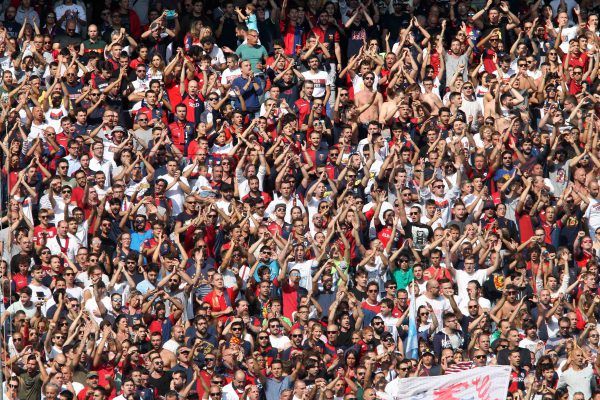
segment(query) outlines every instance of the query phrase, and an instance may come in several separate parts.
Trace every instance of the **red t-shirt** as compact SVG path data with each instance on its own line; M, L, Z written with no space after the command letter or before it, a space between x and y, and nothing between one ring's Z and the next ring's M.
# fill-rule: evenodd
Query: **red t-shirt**
M221 295L217 297L215 291L213 290L204 297L202 301L206 303L210 304L212 312L222 312L226 310L229 306L233 307L233 304L237 295L237 291L232 288L226 288L225 290L229 296L229 300L230 305L228 306L225 298L225 294L221 294ZM224 321L227 319L227 315L223 315L218 319Z
M440 268L430 267L424 271L423 276L425 280L434 279L438 280L438 281L444 278L449 279L447 280L453 281L450 273L448 269L439 267Z
M522 213L524 214L516 214L518 221L519 230L521 237L521 243L524 243L532 237L534 233L533 225L531 219L531 218L527 212Z
M45 228L39 225L34 227L34 231L33 238L34 244L40 245L39 244L42 238L42 232L46 232L47 235L46 238L48 240L56 236L57 232L56 227L52 226L47 228Z
M204 388L200 380L204 381L207 387L210 387L211 383L210 382L213 376L214 375L210 374L205 370L201 370L200 375L197 380L196 389L198 394L198 398L202 398L204 393Z
M165 86L169 100L173 108L182 102L182 97L180 91L180 85L179 80L177 80L173 79L170 83L165 85ZM187 81L186 84L187 86Z
M24 287L28 286L28 277L18 273L12 275L12 279L15 283L15 292L19 292Z
M283 315L288 318L292 319L292 313L297 311L299 305L298 296L298 287L290 285L288 280L281 282L280 284L276 278L274 281L275 286L281 286L282 297L283 301Z
M580 67L582 68L584 73L587 71L589 59L589 54L588 56L587 52L582 52L578 57L571 53L567 67L571 66L572 67ZM567 55L565 55L563 59L563 64L565 64L566 63Z
M381 308L379 304L375 305L373 305L369 304L366 300L361 303L361 308L364 310L369 310L375 313L376 314L380 313Z

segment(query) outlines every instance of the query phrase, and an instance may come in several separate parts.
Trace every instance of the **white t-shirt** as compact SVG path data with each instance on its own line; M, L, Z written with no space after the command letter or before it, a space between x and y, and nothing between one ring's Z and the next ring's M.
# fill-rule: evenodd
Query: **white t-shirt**
M94 296L90 297L85 303L84 307L89 313L92 318L99 324L103 321L103 318L98 316L94 315L94 311L99 312L99 308ZM104 296L101 300L102 303L107 310L111 309L110 299L108 296Z
M69 259L74 260L79 249L80 245L79 240L75 236L68 234L68 236L65 240L56 236L48 240L47 245L50 251L53 255L57 255L63 251L63 249L66 249L65 253Z
M301 278L300 279L299 286L303 287L308 291L312 291L312 269L317 267L317 263L313 260L307 260L300 263L292 262L288 263L288 271L291 271L293 269L298 269L300 273Z
M58 195L54 196L56 206L53 208L54 216L52 219L54 223L64 220L65 208L68 207L69 215L72 215L73 210L78 206L71 204L65 204L63 198Z
M595 199L591 198L589 204L587 208L584 216L588 221L588 226L590 235L594 240L595 234L595 229L600 226L600 200Z
M282 351L286 349L291 346L291 341L288 336L282 335L278 337L270 334L269 338L271 345L276 349L280 351Z
M443 314L446 312L452 310L449 302L446 298L442 296L436 297L438 298L430 299L424 295L420 295L416 300L416 309L427 304L431 305L432 308L438 320L439 321L443 321ZM439 330L442 328L442 324L440 324ZM428 318L431 319L431 316Z
M177 215L183 211L183 205L185 193L183 191L180 187L180 181L186 185L190 186L186 178L182 176L178 179L181 180L171 187L165 194L166 198L171 199L172 201L172 215ZM166 174L159 177L158 179L163 179L167 182L168 186L175 178L167 174Z
M48 127L48 124L44 123L38 125L34 123L32 123L30 129L30 131L28 135L28 141L32 141L38 138L42 138L43 141L45 141L44 132L43 134L44 130Z
M111 172L116 168L116 164L111 160L104 158L99 160L94 157L90 159L89 169L95 172L102 171L105 175L105 189L108 189L111 185L111 181L113 173ZM106 147L104 152L106 155Z
M395 341L398 337L398 333L397 326L399 322L399 318L394 317L393 315L385 316L378 312L377 317L379 317L383 320L385 327L385 331L390 332L393 336Z
M23 306L22 302L19 300L8 307L6 311L8 311L9 315L13 316L19 311L23 311L25 314L27 318L32 318L36 313L36 307L34 302L32 301L31 307L27 307Z
M469 274L463 270L456 270L455 275L456 282L458 287L458 295L462 298L468 298L467 286L470 281L474 280L478 281L482 286L487 278L487 274L485 270L479 269L481 270L476 270L473 274Z
M80 287L76 286L72 287L74 288L66 288L66 292L67 296L76 299L80 303L83 299L83 291Z
M54 128L56 132L62 131L60 122L63 117L68 116L68 111L62 105L57 108L51 108L45 113L45 117L48 122L48 125Z
M221 84L231 85L234 79L235 79L241 76L241 69L239 68L232 70L229 68L227 68L222 72L221 77Z
M36 285L29 284L28 287L32 290L32 294L31 301L35 304L41 301L50 299L52 297L52 293L50 289L47 287L43 285L36 286Z
M217 154L221 154L225 155L229 154L229 153L234 146L233 147L233 142L229 142L231 143L227 143L222 146L215 144L210 148L211 153Z
M209 54L208 54L211 59L211 65L213 65L220 66L220 65L225 63L226 61L225 57L223 52L218 46L214 45L213 48Z
M569 42L571 39L575 39L577 35L578 27L577 25L566 28L563 28L561 35L561 41L560 48L565 54L568 52L569 48ZM558 29L555 28L555 33L558 34Z
M302 73L306 81L310 81L314 83L313 98L321 98L325 96L326 92L326 87L328 86L330 87L332 83L328 73L324 71L320 70L315 73L310 70Z
M479 102L476 98L472 101L467 100L463 95L462 104L460 110L464 112L467 117L467 122L469 119L469 117L473 117L473 121L476 121L478 116L484 113Z

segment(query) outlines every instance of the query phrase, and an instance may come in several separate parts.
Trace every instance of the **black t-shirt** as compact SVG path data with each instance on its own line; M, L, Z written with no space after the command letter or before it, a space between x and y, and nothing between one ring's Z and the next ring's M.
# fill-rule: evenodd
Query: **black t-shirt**
M164 396L170 389L170 384L172 377L172 371L165 371L163 375L159 378L155 378L150 375L148 379L149 386L154 387L160 396Z
M272 49L274 39L281 37L278 27L274 24L270 18L263 21L257 21L257 25L259 32L259 38L262 45L267 49Z
M498 24L493 25L487 20L483 29L482 29L480 37L485 37L491 32L495 29L500 29L501 39L504 44L505 48L509 42L507 35L508 35L507 28L508 20L506 17L502 17ZM514 41L510 41L511 44Z
M399 35L400 29L403 25L410 21L410 14L403 14L399 15L386 13L383 16L381 23L381 28L389 30L390 36L390 49L394 43L394 42Z
M347 36L348 40L347 47L347 57L349 58L358 53L364 42L369 38L371 29L366 21L361 21L358 25L354 23L347 29Z
M527 367L531 368L531 358L530 351L524 348L518 348L520 355L520 360L519 367L522 368ZM497 360L498 365L509 365L509 357L511 350L507 348L503 349L498 353Z
M180 212L175 218L175 222L181 222L182 226L186 226L186 222L191 220L194 219L194 215L189 214L185 211ZM184 231L182 235L180 235L180 237L182 240L185 233Z
M367 293L359 290L355 287L354 287L350 289L350 291L356 298L359 302L361 302L367 298Z
M278 82L274 82L274 86L279 87L280 89L280 98L286 100L287 104L292 105L300 98L300 90L297 77L294 76L291 82L287 85L281 78Z
M237 46L237 39L235 31L237 30L235 28L237 23L235 19L231 18L225 17L221 35L217 40L217 43L221 48L225 46L231 49L235 50ZM262 43L262 35L260 38Z
M431 226L421 223L416 223L408 222L404 227L406 238L412 238L416 249L421 250L429 243L429 239L433 237L433 231Z
M164 59L166 59L166 52L167 46L173 41L169 36L163 37L162 36L157 40L151 35L143 41L148 46L149 52L149 56L150 60L154 54L159 54Z

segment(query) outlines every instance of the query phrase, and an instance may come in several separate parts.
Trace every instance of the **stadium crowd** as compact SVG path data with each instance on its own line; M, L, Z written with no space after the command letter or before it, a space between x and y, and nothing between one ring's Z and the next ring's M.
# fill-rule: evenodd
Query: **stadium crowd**
M600 5L594 0L330 0L159 0L81 1L4 0L0 2L0 249L1 400L186 400L399 400L408 378L442 376L486 366L509 365L508 400L599 400L600 118Z

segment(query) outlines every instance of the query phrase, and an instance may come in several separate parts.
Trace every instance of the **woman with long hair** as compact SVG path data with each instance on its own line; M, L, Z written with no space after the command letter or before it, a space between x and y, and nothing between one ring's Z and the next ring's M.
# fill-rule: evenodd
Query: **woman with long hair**
M162 81L165 68L165 63L162 57L158 54L154 54L151 59L149 66L147 70L147 76L148 80L156 79Z
M200 35L203 24L201 20L197 20L192 23L190 30L185 36L183 42L184 40L184 49L187 54L193 46L201 46L200 39Z
M127 232L120 234L117 238L117 246L111 258L114 266L118 264L119 260L124 260L127 258L135 256L137 260L139 253L131 249L131 234Z
M21 48L24 44L33 45L34 36L41 34L38 27L33 20L33 25L26 20L22 26L17 38L17 42ZM26 47L22 49L24 51L28 49L26 45Z
M130 327L128 323L128 318L125 314L120 314L116 319L114 323L113 330L116 334L117 340L121 342L130 339Z
M436 332L439 323L437 317L432 308L430 304L420 306L417 310L417 314L416 318L417 324L417 330L420 336L426 338ZM431 323L428 321L431 315Z

